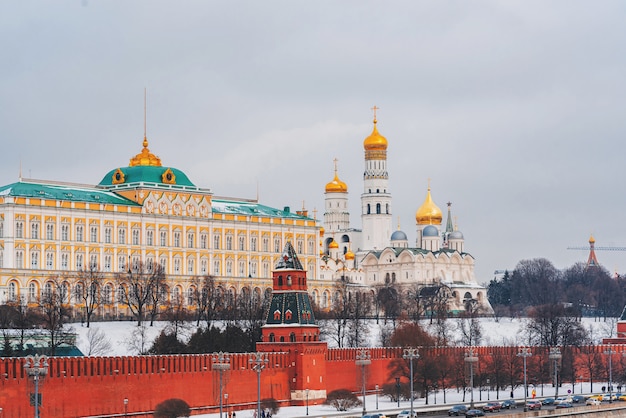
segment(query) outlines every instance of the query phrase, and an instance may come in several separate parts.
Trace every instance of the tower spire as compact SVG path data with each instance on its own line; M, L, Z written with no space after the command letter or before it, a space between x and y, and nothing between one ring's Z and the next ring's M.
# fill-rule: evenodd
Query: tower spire
M452 232L454 231L453 226L451 212L451 208L452 202L447 202L448 209L447 218L446 228L445 231L447 234Z
M594 267L599 266L599 263L596 256L595 251L595 239L592 234L589 239L590 251L587 263L587 267Z

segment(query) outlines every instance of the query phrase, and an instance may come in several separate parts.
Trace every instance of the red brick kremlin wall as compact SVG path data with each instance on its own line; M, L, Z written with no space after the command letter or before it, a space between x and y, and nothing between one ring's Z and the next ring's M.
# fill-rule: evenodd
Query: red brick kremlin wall
M49 358L49 372L40 388L42 399L41 415L47 417L119 416L124 413L124 398L128 399L128 413L144 412L148 417L157 404L169 398L182 398L197 412L217 411L219 403L219 373L211 368L211 355L166 356ZM301 404L301 400L292 401L292 393L308 389L325 389L327 393L333 390L346 388L359 393L361 388L361 369L355 365L357 349L328 349L324 361L317 361L304 367L297 365L305 356L295 350L268 354L268 362L261 374L261 398L276 398L282 405ZM24 358L0 358L0 406L3 418L21 418L33 415L33 408L29 403L28 393L33 391L32 382L24 375ZM249 362L250 354L231 354L231 371L224 373L224 393L228 394L228 410L255 409L257 397L257 375ZM604 353L611 348L616 354L612 357L614 376L625 361L621 353L626 352L626 345L599 345L570 349L562 348L564 362L570 357L575 364L576 376L587 382L590 378L587 365L592 361L598 364L593 379L599 388L606 379L604 371L609 357ZM402 348L369 348L372 362L366 371L366 385L369 392L377 385L396 381L389 364L402 358ZM516 380L521 381L521 360L517 355L519 347L475 347L479 359L475 371L491 371L494 367L505 368L507 364L515 364ZM432 361L447 359L462 366L467 347L420 349L420 355ZM527 358L529 384L548 363L548 347L531 347L532 356ZM325 369L314 383L308 374L318 374L316 367ZM324 400L309 398L312 405ZM298 369L307 376L297 376Z

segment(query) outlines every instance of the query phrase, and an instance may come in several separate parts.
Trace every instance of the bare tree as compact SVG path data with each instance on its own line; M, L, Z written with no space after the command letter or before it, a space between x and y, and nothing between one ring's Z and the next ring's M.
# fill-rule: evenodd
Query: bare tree
M167 295L163 291L166 287L164 271L162 265L156 264L151 268L147 268L141 263L137 263L125 273L122 273L117 276L118 287L121 291L121 302L125 304L136 319L139 327L146 318L146 313L150 313L151 319L154 320L163 299Z
M74 295L76 299L84 308L84 319L87 327L89 327L93 315L100 305L101 301L100 293L104 279L104 275L94 266L89 266L89 268L79 271L76 276L74 282Z
M478 303L474 299L466 303L464 312L457 318L458 330L460 333L460 344L466 346L475 346L480 344L482 337L482 330L478 316Z
M250 346L253 347L259 339L261 335L261 328L264 323L264 314L268 307L271 300L266 300L264 297L265 294L260 294L247 288L243 288L237 299L238 323L246 332L250 340Z
M97 327L95 328L90 328L87 333L87 356L99 356L106 355L111 352L112 347L110 340L107 336L104 331Z
M38 300L38 304L40 311L40 322L43 328L47 331L48 337L48 345L47 350L49 355L54 356L58 348L63 345L73 345L75 341L75 336L72 329L66 327L71 315L71 309L69 303L69 293L67 283L56 277L50 277L46 282Z
M573 316L562 304L546 304L537 306L530 311L529 316L529 320L526 328L532 343L535 345L552 346L566 346L571 345L578 346L584 343L588 338L587 331L578 320L576 315Z
M129 350L139 355L144 355L148 353L149 347L148 335L147 328L144 322L142 322L131 332L131 337L126 341L126 345Z
M359 347L365 344L367 335L369 334L369 328L367 322L367 318L371 311L372 304L368 297L366 292L361 292L357 290L353 292L349 292L349 309L350 319L348 323L348 328L349 332L348 337L348 345L351 347Z
M191 284L193 291L192 296L194 304L196 308L196 325L199 325L201 320L205 318L207 328L209 328L219 312L223 309L224 301L224 295L218 286L214 276L208 275L203 277L197 276L192 279Z
M384 315L384 323L391 319L394 323L400 314L401 307L400 294L399 289L397 284L386 279L385 284L376 288L376 302L382 308Z
M333 286L332 305L329 314L330 319L326 324L328 329L327 333L340 349L345 346L346 336L350 314L350 304L348 292L350 281L346 279L335 282Z

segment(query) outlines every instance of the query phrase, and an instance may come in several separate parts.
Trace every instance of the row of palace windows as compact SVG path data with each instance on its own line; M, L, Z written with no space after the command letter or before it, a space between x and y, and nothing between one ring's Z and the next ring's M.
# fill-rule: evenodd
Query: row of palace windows
M112 255L105 254L101 265L99 254L89 254L87 261L84 253L75 253L74 266L70 265L70 253L64 251L60 255L60 268L55 267L55 261L56 253L49 251L45 253L45 266L40 265L40 251L30 251L30 269L37 269L44 268L48 270L100 270L104 272L110 272L114 271L123 272L128 270L129 262L132 263L132 268L138 268L141 262L139 257L135 256L129 257L125 254L117 255L117 265L112 264L116 258ZM258 261L247 262L243 260L236 261L228 260L224 263L224 271L222 271L222 262L214 259L211 274L241 277L258 277ZM190 255L186 262L186 270L183 272L183 257L173 257L172 272L174 274L208 274L208 259L204 257L200 258L199 269L196 268L196 258ZM25 250L15 250L15 268L25 268ZM152 272L156 266L156 260L152 257L147 257L145 263L146 270ZM270 277L270 262L261 263L262 277ZM158 264L167 272L167 256L161 256L158 260ZM4 267L3 251L0 250L0 268Z
M129 244L134 245L141 245L141 229L132 227ZM127 244L127 227L119 227L117 231L117 244ZM76 224L74 239L79 242L85 241L85 226ZM99 227L92 225L89 229L89 242L95 243L99 242ZM31 222L30 239L39 239L40 235L40 222ZM113 244L113 228L105 225L103 240L105 244ZM158 246L168 247L168 231L159 230L158 235ZM55 224L46 223L45 240L55 240ZM182 247L182 232L175 230L172 234L172 247ZM70 241L70 224L61 224L61 241ZM24 238L24 221L18 220L15 226L15 238ZM192 248L196 247L196 233L188 232L186 236L186 248ZM155 230L147 230L145 240L148 246L156 245ZM236 248L240 251L246 251L246 236L238 235ZM208 233L200 233L199 248L208 250ZM233 235L226 235L224 250L231 250L235 248ZM222 236L218 234L213 234L213 248L219 250L222 246ZM263 236L261 244L261 251L270 252L270 239ZM282 252L281 238L274 238L273 245L274 252ZM258 251L258 238L253 236L250 240L250 251ZM298 239L296 243L296 252L304 255L304 240ZM314 254L315 248L314 239L309 239L307 245L307 254ZM4 237L2 221L0 222L0 238Z

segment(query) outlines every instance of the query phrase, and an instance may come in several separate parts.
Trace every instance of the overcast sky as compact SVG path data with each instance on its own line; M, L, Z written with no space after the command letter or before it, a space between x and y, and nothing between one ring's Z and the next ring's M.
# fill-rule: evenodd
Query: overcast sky
M378 106L378 131L388 139L388 165L394 220L415 243L415 212L423 202L430 177L433 199L445 213L448 200L466 240L466 250L475 257L478 282L490 281L495 269L514 268L519 260L545 256L561 269L587 259L587 251L567 251L568 246L586 246L592 232L599 246L626 246L624 171L626 127L626 3L622 1L275 1L130 1L124 0L18 1L0 0L0 137L3 159L0 169L0 185L17 181L21 160L23 177L97 184L110 169L128 165L129 158L140 151L143 136L144 88L148 91L147 131L151 149L165 165L182 169L197 186L209 188L217 195L254 198L259 190L261 203L280 208L318 210L318 220L323 218L324 185L333 178L333 158L339 159L339 177L348 184L353 225L360 228L360 195L363 190L363 140L372 130L372 106ZM608 270L626 273L626 252L598 252L598 259Z

